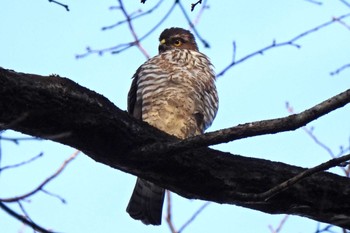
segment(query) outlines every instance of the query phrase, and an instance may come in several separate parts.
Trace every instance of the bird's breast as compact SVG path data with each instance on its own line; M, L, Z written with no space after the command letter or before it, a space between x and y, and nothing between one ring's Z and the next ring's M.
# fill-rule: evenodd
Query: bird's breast
M209 106L206 95L215 95L210 99L217 99L216 91L214 83L215 77L211 68L210 62L206 59L206 64L196 65L198 63L203 63L202 58L195 58L190 54L185 55L181 53L165 53L157 56L144 64L139 74L138 81L137 98L142 106L142 119L152 125L168 133L176 136L180 138L201 134L204 130L204 125L198 125L198 113L202 114L206 121L212 121L217 110L217 106ZM207 91L208 87L214 90L213 94ZM211 112L209 108L215 108ZM214 115L208 117L208 113Z

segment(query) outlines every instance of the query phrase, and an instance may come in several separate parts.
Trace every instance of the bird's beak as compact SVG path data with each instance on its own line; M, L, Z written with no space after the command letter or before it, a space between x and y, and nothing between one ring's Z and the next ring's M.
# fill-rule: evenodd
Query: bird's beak
M163 52L167 50L166 40L164 39L163 38L160 42L159 47L158 46L159 53Z

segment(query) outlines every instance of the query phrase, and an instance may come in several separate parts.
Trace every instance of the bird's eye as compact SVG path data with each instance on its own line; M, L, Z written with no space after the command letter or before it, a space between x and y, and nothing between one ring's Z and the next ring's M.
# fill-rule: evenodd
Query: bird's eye
M178 39L177 39L173 41L173 44L178 47L179 46L183 45L182 44L182 41Z

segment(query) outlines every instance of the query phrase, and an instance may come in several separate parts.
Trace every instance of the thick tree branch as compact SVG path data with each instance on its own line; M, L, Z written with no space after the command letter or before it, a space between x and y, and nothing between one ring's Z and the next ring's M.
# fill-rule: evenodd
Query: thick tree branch
M298 215L350 229L350 179L325 172L318 173L306 178L265 201L252 201L242 200L237 193L253 194L263 193L302 172L306 169L281 163L258 159L248 158L201 147L194 149L181 150L176 153L172 150L165 153L151 154L139 149L157 143L175 143L177 139L131 117L124 111L120 110L104 97L77 84L67 79L54 76L47 77L0 69L0 129L11 129L35 136L48 139L71 146L80 150L93 159L117 169L145 178L185 197L238 205L273 214L281 213ZM258 127L255 123L243 125L241 134L237 128L237 135L242 135L249 128L247 136L253 136ZM316 112L312 111L308 122L316 119ZM289 124L288 117L279 119ZM350 90L343 94L348 98ZM265 133L272 133L267 129ZM332 98L328 101L337 100ZM343 106L345 102L338 106Z

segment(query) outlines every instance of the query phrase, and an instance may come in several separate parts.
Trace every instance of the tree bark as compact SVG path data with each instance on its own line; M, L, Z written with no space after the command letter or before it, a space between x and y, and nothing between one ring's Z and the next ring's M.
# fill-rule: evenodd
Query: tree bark
M147 146L160 143L166 147L167 143L177 142L177 139L129 116L126 112L119 109L103 96L81 86L68 79L57 76L41 76L33 74L26 74L0 68L0 129L10 129L34 136L52 140L79 149L96 161L131 174L147 179L184 197L237 205L273 214L292 214L306 217L319 221L350 229L350 179L326 172L321 172L306 178L267 200L260 201L243 199L241 194L257 194L262 193L305 170L305 168L293 166L287 164L260 159L244 157L203 147L194 149L172 150L162 150L158 153L147 153Z

